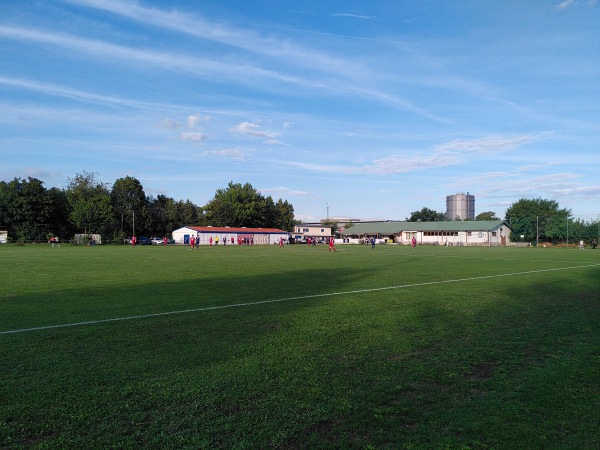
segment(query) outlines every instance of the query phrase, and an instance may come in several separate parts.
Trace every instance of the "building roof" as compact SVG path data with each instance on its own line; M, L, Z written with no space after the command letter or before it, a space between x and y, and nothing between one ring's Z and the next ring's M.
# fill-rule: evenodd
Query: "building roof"
M236 227L223 227L201 226L186 226L182 228L187 228L194 231L201 233L236 233L271 234L288 234L288 232L286 231L273 228L258 228Z
M445 221L423 222L405 222L405 221L391 222L356 223L351 227L346 229L341 233L344 235L369 235L373 234L392 235L402 232L435 231L492 231L501 226L507 224L502 220L494 220L490 221Z

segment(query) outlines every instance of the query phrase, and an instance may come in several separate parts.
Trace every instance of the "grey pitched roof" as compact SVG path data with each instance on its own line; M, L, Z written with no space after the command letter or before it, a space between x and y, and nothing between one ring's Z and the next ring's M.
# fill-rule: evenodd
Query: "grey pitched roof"
M402 232L415 231L413 232L424 231L491 231L496 229L506 223L502 220L494 220L492 221L446 221L424 222L383 222L357 223L353 226L344 230L343 235L351 236L352 235L369 235L373 234L390 235L396 234Z

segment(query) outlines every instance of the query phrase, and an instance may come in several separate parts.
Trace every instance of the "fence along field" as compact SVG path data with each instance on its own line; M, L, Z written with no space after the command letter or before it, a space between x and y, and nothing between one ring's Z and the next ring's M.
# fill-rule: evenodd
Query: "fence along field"
M306 246L202 249L164 248L0 246L4 284L0 298L0 344L3 349L0 359L0 442L6 447L152 446L313 448L320 447L497 447L592 448L598 441L598 305L600 254L590 250L467 248L340 246L336 254ZM80 325L41 329L68 324Z

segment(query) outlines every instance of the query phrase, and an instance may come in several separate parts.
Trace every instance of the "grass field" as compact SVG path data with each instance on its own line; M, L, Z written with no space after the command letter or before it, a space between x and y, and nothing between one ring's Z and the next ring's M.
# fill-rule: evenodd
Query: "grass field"
M0 250L0 448L268 448L291 449L337 448L584 449L600 448L600 250L377 246L339 246L337 254L306 246L206 247L192 251L183 247L70 247L1 245Z

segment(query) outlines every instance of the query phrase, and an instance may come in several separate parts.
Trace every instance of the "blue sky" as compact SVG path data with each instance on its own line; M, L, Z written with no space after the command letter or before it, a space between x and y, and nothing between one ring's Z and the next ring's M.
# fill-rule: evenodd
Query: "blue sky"
M162 194L203 205L230 182L249 183L264 194L293 203L298 218L307 221L337 216L402 220L423 206L445 213L445 196L465 191L475 195L476 214L493 210L500 218L518 198L550 198L585 220L600 218L600 2L592 0L540 1L366 1L208 0L142 1L110 0L4 1L0 7L0 180L31 176L44 180L46 187L65 187L69 179L85 169L109 184L126 175L139 179L148 195Z

